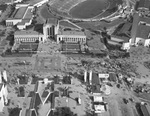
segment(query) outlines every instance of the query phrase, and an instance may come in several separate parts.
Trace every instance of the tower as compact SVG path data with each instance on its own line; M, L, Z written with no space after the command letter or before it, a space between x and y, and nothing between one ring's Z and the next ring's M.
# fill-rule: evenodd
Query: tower
M55 40L55 37L57 33L58 35L59 23L58 25L58 20L53 18L50 18L49 20L48 18L43 26L43 38L45 42L47 39L51 39Z

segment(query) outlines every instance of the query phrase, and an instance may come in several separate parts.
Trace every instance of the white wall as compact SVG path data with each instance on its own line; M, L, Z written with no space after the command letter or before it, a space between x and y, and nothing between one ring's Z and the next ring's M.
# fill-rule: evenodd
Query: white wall
M135 41L135 45L138 45L138 43L142 43L144 46L145 42L145 39L137 37Z
M80 42L82 43L86 43L86 36L76 35L57 35L57 43L58 43L64 39L62 38L76 38L75 39L75 41L70 40L72 39L67 39L67 42L75 43L78 42L78 39L76 39L77 38L81 39L82 40L84 40ZM59 40L59 38L60 38L60 39ZM79 40L79 41L80 41L81 40Z
M7 27L7 23L12 23L12 25L16 25L18 23L22 21L22 19L10 19L12 20L9 19L7 20L6 21L6 25Z
M147 46L147 48L150 44L150 39L146 39L144 45L145 46Z

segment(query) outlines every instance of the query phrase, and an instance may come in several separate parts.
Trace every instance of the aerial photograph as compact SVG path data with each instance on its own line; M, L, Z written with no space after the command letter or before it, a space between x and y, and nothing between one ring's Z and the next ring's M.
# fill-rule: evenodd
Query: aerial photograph
M150 0L0 0L0 116L150 116Z

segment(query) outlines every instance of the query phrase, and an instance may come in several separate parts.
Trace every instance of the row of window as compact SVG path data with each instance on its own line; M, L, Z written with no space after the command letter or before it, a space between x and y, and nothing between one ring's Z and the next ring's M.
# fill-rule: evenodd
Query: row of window
M12 26L13 24L13 22L6 22L6 26Z
M54 35L54 29L52 28L47 28L47 34L50 35Z
M39 40L39 38L16 38L15 40L19 42L19 41L26 42L36 42L34 41Z
M86 40L86 38L67 38L63 37L62 40L68 42L76 42L80 41L81 42L85 42ZM62 41L60 39L59 37L59 41Z

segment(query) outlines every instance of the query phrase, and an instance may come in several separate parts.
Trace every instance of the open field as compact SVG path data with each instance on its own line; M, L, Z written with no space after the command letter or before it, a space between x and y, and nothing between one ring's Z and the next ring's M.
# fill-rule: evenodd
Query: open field
M90 18L94 17L103 12L103 10L105 10L108 6L109 8L109 4L108 0L88 0L86 1L85 1L74 7L70 10L70 14L72 17L79 18L84 18L82 19L86 18Z
M64 17L80 19L87 19L92 18L97 19L95 18L100 18L108 16L116 11L117 11L118 7L118 5L123 3L122 0L83 0L79 1L81 0L75 1L77 0L73 1L75 0L65 1L66 0L62 1L59 0L55 1L53 0L49 2L49 4L51 11L53 11L54 14L59 15Z

